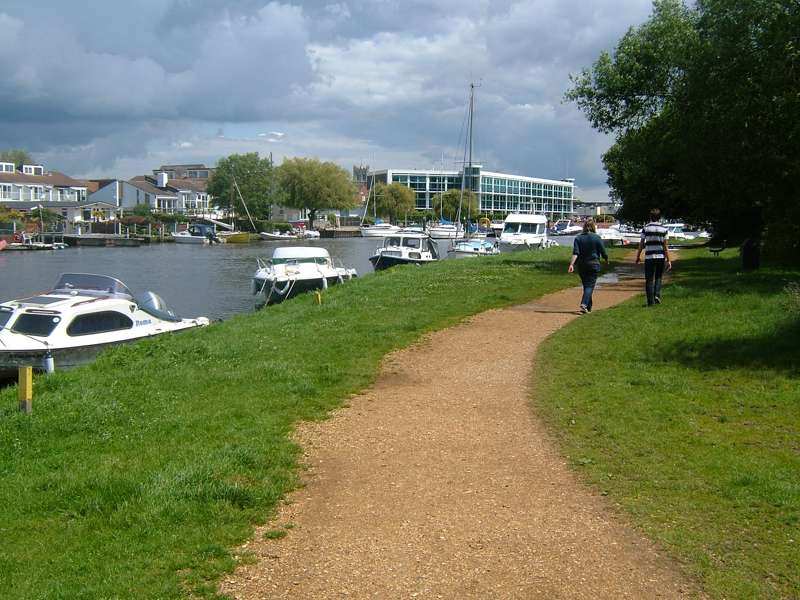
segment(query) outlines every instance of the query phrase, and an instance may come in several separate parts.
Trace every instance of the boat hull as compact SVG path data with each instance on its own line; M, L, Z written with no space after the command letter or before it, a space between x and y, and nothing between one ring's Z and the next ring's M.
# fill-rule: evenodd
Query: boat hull
M290 299L302 294L317 290L321 290L341 283L339 276L330 276L325 278L321 277L310 279L298 279L290 287L286 293L282 295L272 291L272 283L268 280L264 280L254 279L255 284L264 297L266 305L270 305L279 304L286 300ZM286 280L278 283L278 287L282 287L286 284ZM345 281L349 280L349 277L342 280ZM326 283L322 281L326 279Z
M412 259L400 256L393 256L380 254L370 257L370 261L376 271L386 269L394 266L412 264L421 265L426 264L431 262L435 262L435 259Z
M175 243L184 244L188 244L199 245L208 244L209 242L208 238L204 236L188 236L174 235L173 233L172 238Z

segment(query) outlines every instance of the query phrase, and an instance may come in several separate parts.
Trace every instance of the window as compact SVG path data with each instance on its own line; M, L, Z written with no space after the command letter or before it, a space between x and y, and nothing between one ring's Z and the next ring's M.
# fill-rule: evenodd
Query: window
M13 173L15 170L15 164L13 163L4 162L0 162L0 172L6 172Z
M16 320L11 331L27 335L43 337L49 336L61 320L60 316L52 314L22 313Z
M70 336L77 336L90 335L107 332L129 329L133 327L133 322L127 315L114 311L103 311L105 312L89 313L75 317L68 327L66 332Z
M403 238L403 246L411 248L419 249L421 240L417 238Z
M7 323L14 311L5 307L0 307L0 328L4 327Z
M0 199L11 199L12 195L12 186L9 184L0 184Z

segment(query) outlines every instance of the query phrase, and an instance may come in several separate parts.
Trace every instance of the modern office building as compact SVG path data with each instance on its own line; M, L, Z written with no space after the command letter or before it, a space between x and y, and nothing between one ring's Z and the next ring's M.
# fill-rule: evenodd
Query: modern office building
M480 212L485 213L507 213L515 212L541 214L553 219L573 213L574 179L554 180L514 175L482 170L482 165L472 165L472 174L462 171L399 169L374 170L369 173L370 183L398 183L408 186L415 192L417 210L432 210L435 195L451 189L461 189L463 181L465 189L470 189L480 197Z

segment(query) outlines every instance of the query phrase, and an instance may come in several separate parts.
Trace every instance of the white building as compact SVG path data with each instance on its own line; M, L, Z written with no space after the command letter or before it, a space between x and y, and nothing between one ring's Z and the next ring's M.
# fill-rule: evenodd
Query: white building
M481 165L473 164L471 173L464 173L464 169L458 171L401 169L371 170L368 175L369 183L400 183L412 189L415 193L416 209L421 210L434 209L434 199L436 195L451 189L470 189L479 196L481 213L502 213L507 214L512 212L541 214L553 219L572 214L574 194L574 179L555 180L484 171Z
M36 202L84 202L87 197L87 188L86 183L69 177L59 172L45 172L43 165L23 165L21 169L17 170L14 163L0 162L0 203L14 209L15 203Z
M169 180L165 174L160 174L158 178L147 176L138 176L128 181L113 179L92 181L99 188L88 196L90 200L111 203L128 213L140 205L145 205L154 211L171 214L176 213L205 214L209 212L209 197L205 189L205 183L194 180Z

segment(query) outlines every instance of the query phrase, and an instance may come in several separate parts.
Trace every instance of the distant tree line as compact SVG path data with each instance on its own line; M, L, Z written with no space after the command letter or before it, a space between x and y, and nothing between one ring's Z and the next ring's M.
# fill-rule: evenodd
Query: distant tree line
M575 101L598 131L615 134L615 144L602 156L612 194L623 202L620 217L634 221L645 221L650 207L659 206L666 216L711 226L716 235L730 243L748 241L748 248L757 249L763 237L766 250L774 257L789 260L800 258L800 63L800 3L796 0L698 0L688 5L678 0L655 0L649 21L626 32L611 55L604 51L591 68L573 76L567 99Z

